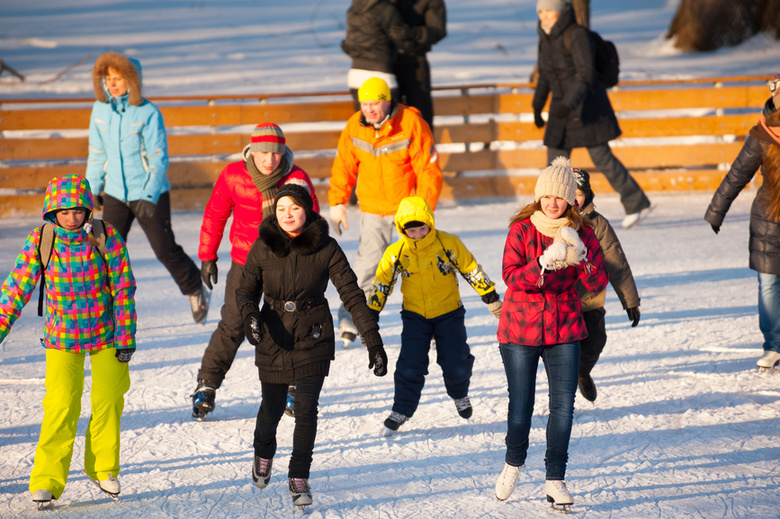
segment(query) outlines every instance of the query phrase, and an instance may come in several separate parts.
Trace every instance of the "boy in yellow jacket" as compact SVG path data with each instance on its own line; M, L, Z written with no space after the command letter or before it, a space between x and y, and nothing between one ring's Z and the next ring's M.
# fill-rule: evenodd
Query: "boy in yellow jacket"
M501 302L494 285L457 235L435 229L433 213L424 198L415 196L405 198L400 202L394 222L401 238L386 249L378 266L375 279L368 292L368 306L379 315L400 274L403 299L401 315L403 324L401 350L394 375L395 391L392 412L385 421L386 435L392 434L413 415L418 405L428 370L428 354L433 338L436 344L437 362L441 367L447 394L454 400L459 416L469 419L473 412L468 393L474 358L468 346L464 319L465 310L460 299L456 272L460 273L482 298L496 318L500 317Z

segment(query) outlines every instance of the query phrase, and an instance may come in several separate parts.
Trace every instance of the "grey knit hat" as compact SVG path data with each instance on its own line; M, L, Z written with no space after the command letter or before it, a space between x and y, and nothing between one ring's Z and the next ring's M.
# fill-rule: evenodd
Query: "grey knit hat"
M535 188L535 200L537 203L542 196L554 196L562 198L566 200L570 206L574 206L576 199L577 182L571 172L571 164L568 158L561 156L553 160L551 164L540 173Z
M570 2L566 0L538 0L536 10L537 14L542 9L554 11L561 13L563 10Z

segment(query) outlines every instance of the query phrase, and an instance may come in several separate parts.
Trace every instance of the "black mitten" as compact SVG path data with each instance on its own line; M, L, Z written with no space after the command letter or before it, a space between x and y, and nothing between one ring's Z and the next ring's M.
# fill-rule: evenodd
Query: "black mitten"
M633 307L626 310L628 317L632 322L632 327L636 327L639 323L640 319L640 311L638 307Z
M388 359L385 351L382 345L379 345L368 348L369 362L369 369L373 369L374 375L380 377L387 375L387 367Z
M155 211L156 205L150 201L146 200L140 200L136 202L135 211L136 216L140 219L147 219L153 217Z
M534 123L536 127L540 129L544 127L546 123L541 114L541 110L537 111L536 109L534 112Z
M247 339L252 345L259 345L262 339L261 316L259 312L253 309L244 319L244 332Z
M131 359L136 350L135 348L128 348L126 349L116 349L115 355L119 362L126 363L130 362Z

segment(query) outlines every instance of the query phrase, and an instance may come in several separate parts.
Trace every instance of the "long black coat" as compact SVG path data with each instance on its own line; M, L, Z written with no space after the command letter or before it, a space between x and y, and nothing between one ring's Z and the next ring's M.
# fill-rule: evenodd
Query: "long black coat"
M539 36L538 59L539 77L532 105L535 111L541 112L551 91L552 97L544 140L544 146L563 149L601 145L618 137L621 132L604 85L595 70L594 61L594 50L586 29L577 25L572 7L567 5L548 36L541 28L541 24L537 23ZM575 25L571 33L571 53L566 49L563 32L571 25ZM561 103L572 109L566 118L556 116Z
M397 0L396 4L404 23L412 27L419 27L419 32L416 36L411 50L400 50L404 53L417 56L423 56L431 50L432 46L440 41L447 35L446 26L446 8L443 0Z
M769 207L774 198L774 204L780 204L777 193L772 194L772 186L780 186L780 145L769 137L756 125L746 138L743 147L716 191L705 214L705 220L712 225L720 227L731 204L751 180L760 167L764 180L762 186L758 189L751 208L749 230L749 268L762 273L780 275L780 223L769 216ZM780 112L776 111L770 98L764 110L767 126L774 127L774 131L780 131Z
M338 243L328 235L328 224L318 213L311 213L303 231L298 237L291 239L280 229L275 214L261 223L258 238L249 252L240 286L236 291L237 303L243 318L257 308L261 293L275 301L295 301L302 306L311 300L312 308L289 312L272 304L266 299L260 312L262 320L262 340L256 347L256 363L261 381L278 384L290 383L307 376L327 376L330 362L335 356L335 339L333 322L329 306L324 296L329 280L334 284L345 307L351 314L358 331L366 340L368 346L381 343L376 322L366 304L364 292L358 287L355 275Z
M397 51L412 52L415 47L412 28L402 20L400 13L396 6L388 0L353 0L352 4L347 11L346 19L347 23L346 38L342 43L342 50L352 58L351 68L392 73Z

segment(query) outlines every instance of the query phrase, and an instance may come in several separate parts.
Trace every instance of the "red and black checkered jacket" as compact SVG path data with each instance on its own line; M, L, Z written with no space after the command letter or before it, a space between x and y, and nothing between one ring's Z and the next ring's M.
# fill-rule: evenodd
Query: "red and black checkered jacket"
M507 288L497 334L499 343L504 344L510 343L525 345L549 345L577 341L587 336L587 331L582 317L580 301L575 283L580 280L589 291L598 292L604 289L608 282L608 275L605 268L603 255L597 239L592 229L586 226L578 233L588 250L587 259L578 265L543 274L538 259L546 248L553 243L553 239L543 235L535 228L529 218L513 224L510 228L503 255L503 278Z

